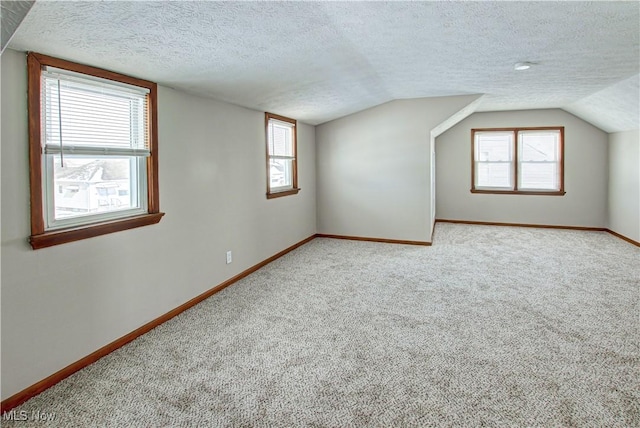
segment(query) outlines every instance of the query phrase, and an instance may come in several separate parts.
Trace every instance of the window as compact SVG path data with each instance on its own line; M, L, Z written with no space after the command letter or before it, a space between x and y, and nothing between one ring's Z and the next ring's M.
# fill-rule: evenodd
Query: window
M268 113L265 114L266 131L267 153L267 199L296 194L300 191L297 184L296 125L296 121L292 119Z
M159 212L157 133L157 87L155 83L34 53L28 53L31 204L31 246L36 249L157 223L164 214Z
M472 193L496 193L550 195L564 195L563 158L564 127L545 127L539 128L472 129Z

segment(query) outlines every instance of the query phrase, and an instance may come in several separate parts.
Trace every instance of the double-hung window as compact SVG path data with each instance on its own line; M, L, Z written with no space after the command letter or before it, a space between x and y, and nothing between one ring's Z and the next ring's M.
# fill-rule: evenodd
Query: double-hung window
M563 158L563 145L564 127L547 127L543 128L472 129L472 193L504 193L519 194L564 195Z
M30 241L34 249L155 223L160 220L157 185L156 85L150 82L37 54L30 53L28 57L29 85L32 234Z
M265 113L266 138L267 148L267 198L272 198L296 194L299 192L297 180L297 171L296 120L281 116L276 115L269 113Z

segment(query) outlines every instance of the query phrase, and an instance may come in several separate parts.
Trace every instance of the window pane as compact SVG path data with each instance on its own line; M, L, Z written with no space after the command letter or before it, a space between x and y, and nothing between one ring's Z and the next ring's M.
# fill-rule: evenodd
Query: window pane
M269 125L269 155L274 156L293 156L293 145L292 134L293 130L291 126L283 125L277 122L272 121Z
M479 188L497 188L503 190L509 190L514 188L513 172L514 146L514 136L513 132L496 131L488 131L486 132L476 132L474 140L474 152L476 164L475 173L475 186Z
M53 159L53 184L50 188L53 195L54 207L53 220L59 220L140 208L140 198L137 191L140 167L144 159L135 157L125 158L93 158L64 156L64 167L61 166L60 157L51 155Z
M559 135L559 131L546 131L542 132L530 131L521 131L518 136L519 140L519 159L522 161L550 161L554 162L558 160Z
M520 163L519 188L529 190L533 189L548 190L559 190L558 173L558 165L554 162L546 163L525 162Z
M512 164L507 162L501 163L478 162L476 165L476 186L490 188L494 187L499 188L506 188L511 189L513 188L512 179Z
M513 132L476 132L475 137L476 161L505 161L509 162L513 160L513 150L514 146L513 141Z
M518 133L519 165L519 188L525 190L560 190L559 176L560 174L559 168L560 149L560 132L555 130L544 130L540 131L521 131Z
M293 186L293 160L289 159L272 159L270 163L270 181L269 185L271 190L280 190L294 187Z

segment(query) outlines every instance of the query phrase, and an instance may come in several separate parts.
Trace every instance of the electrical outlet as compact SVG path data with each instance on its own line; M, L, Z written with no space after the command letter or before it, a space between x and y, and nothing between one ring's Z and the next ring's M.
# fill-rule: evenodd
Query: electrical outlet
M226 263L228 264L232 263L232 251L227 251L226 254Z

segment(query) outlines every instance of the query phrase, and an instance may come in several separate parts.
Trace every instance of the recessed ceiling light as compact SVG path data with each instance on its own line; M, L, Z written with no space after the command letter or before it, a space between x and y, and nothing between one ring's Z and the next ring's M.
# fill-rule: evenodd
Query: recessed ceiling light
M530 62L519 62L514 65L514 69L518 71L526 70L530 68L534 64Z

